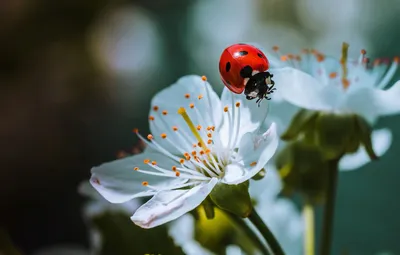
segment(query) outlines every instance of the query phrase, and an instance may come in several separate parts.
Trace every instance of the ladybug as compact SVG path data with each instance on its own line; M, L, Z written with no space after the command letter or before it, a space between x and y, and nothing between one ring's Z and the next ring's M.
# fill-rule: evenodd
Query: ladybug
M270 79L274 76L268 72L269 66L269 61L262 51L255 47L248 44L239 43L227 47L221 54L219 65L220 76L225 86L234 93L240 94L244 91L247 100L251 100L258 98L256 102L260 107L260 103L264 98L269 100L272 98L266 97L275 90L274 86L275 82Z

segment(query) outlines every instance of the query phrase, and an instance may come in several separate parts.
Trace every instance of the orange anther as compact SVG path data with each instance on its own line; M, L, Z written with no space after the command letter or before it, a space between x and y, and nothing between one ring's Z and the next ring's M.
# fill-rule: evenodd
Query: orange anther
M393 60L395 63L399 63L400 61L400 57L396 56L396 58L395 56Z
M202 147L202 146L201 142L199 142L196 144L200 147Z
M178 171L175 172L176 177L179 177L180 176L180 172Z
M288 57L286 55L282 55L280 58L282 62L283 61L284 62L288 60Z
M153 106L153 109L154 111L158 111L159 107L157 106Z
M330 79L331 77L332 79L337 77L337 73L335 72L331 72L329 75Z
M182 164L186 161L185 160L181 158L179 161L181 165Z
M200 155L204 155L205 153L202 149L200 152Z
M144 159L143 163L144 161L144 164L149 164L150 160L151 159Z
M193 109L194 107L194 103L191 103L190 102L189 107Z
M206 149L205 153L208 154L212 151L210 149Z
M191 153L194 157L197 153L196 151L192 151Z
M207 143L210 144L212 143L212 139L208 139Z
M172 171L177 171L177 167L176 166L172 166Z
M143 181L142 184L144 186L148 186L148 182L147 181Z
M137 171L139 170L139 167L134 167L134 170Z
M149 134L148 136L147 134L147 139L150 140L154 139L153 138L153 135Z
M224 112L228 112L228 106L225 106L224 108Z
M197 147L197 144L193 144L193 148Z
M207 77L203 75L201 78L203 81L207 81Z
M175 126L172 127L173 131L178 131L178 128Z
M156 161L152 161L151 164L153 165L157 165L157 162Z
M149 116L149 120L152 121L154 121L155 117L154 119L154 116Z
M236 107L240 107L240 102L236 102L235 106L236 104Z
M203 95L201 93L198 97L199 100L203 98Z
M207 133L207 137L211 138L212 137L212 133Z
M195 128L200 131L202 128L202 127L203 126L199 125Z
M273 51L277 52L278 50L279 52L279 46L274 46L272 47Z
M254 162L250 163L250 166L254 166L258 163L257 162Z
M136 128L135 128L131 131L134 133L138 133L140 131Z
M167 136L165 133L163 133L159 136L161 136L161 138L165 139Z
M322 54L321 53L317 53L315 56L318 62L323 62L325 58L326 57Z
M347 89L350 85L350 81L349 80L344 78L343 80L342 78L342 84L344 89Z
M365 49L362 49L361 52L362 55L366 55L366 53L367 53Z
M188 94L185 94L185 98L189 99L190 98L190 94L186 93Z
M169 113L165 110L163 110L162 113L163 115L167 115Z

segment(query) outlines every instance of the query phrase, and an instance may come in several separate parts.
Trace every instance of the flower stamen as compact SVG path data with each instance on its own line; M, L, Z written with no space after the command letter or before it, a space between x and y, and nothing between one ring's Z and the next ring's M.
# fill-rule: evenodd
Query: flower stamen
M185 109L185 108L182 107L178 109L178 114L180 114L183 118L189 127L191 131L196 138L199 142L200 144L201 142L201 148L202 146L205 151L207 148L204 143L202 138L198 132L192 121L188 115Z
M347 79L348 73L347 62L348 56L348 52L349 44L345 42L343 42L342 47L342 55L340 61L342 68L342 84L344 89L347 89L350 84L349 80Z

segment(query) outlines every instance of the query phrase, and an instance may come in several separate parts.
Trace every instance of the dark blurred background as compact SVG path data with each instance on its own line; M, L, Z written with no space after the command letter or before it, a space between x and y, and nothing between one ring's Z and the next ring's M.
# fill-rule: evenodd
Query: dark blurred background
M331 1L327 0L220 0L173 0L169 1L125 0L110 1L104 0L69 1L31 0L0 0L0 163L1 227L7 231L13 243L27 254L46 246L72 243L88 246L87 233L81 214L83 199L77 192L78 183L89 178L91 166L114 159L119 150L129 151L137 141L130 131L135 127L148 132L147 116L151 98L159 90L171 84L181 76L190 73L205 74L218 92L222 91L223 86L218 77L217 65L220 54L227 45L239 42L255 42L268 50L274 45L279 45L283 52L296 52L304 48L316 48L323 52L339 56L342 40L350 43L350 55L357 57L361 49L365 48L371 57L392 57L400 52L400 31L398 27L400 20L400 1L346 0ZM378 127L390 127L394 133L392 148L377 162L371 163L359 170L340 174L334 245L336 254L343 251L352 254L375 254L381 250L400 254L399 184L400 174L397 161L400 148L400 117L391 117L379 120Z

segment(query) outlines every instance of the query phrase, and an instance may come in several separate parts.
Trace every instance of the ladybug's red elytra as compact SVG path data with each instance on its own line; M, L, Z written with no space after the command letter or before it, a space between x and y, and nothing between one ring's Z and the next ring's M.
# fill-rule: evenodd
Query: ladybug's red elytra
M259 106L263 98L270 100L270 98L266 95L273 93L275 83L270 79L274 76L268 72L269 66L269 61L262 51L252 45L240 43L239 44L235 44L228 47L222 52L219 64L219 69L222 81L227 88L234 93L240 94L244 91L247 100L251 100L258 98L256 102Z

